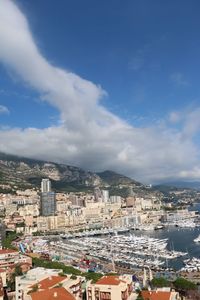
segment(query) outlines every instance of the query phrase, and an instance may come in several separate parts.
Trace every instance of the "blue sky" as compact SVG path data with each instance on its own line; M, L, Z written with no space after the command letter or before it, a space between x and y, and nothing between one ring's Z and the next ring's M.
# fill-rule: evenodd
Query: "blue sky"
M199 82L200 58L200 43L199 34L200 22L199 13L200 5L199 1L172 0L168 1L129 0L125 1L114 0L106 1L89 0L29 1L21 0L13 1L0 0L0 16L6 16L0 25L0 48L5 45L5 51L0 52L0 125L2 129L2 151L77 165L91 170L112 169L147 182L155 182L171 179L200 179L199 158L199 107L200 87ZM60 79L57 83L50 77L51 68L43 72L41 57L52 67L61 69L68 73L77 75L79 79L75 78L67 84L77 87L77 96L65 92L67 101L52 87L55 83L57 88L64 89L64 79ZM39 143L43 136L51 147L33 150L32 144ZM66 141L61 152L54 143L55 140L61 142ZM6 136L14 137L21 142L14 144L7 140ZM14 30L10 15L18 23L23 24ZM83 97L86 101L82 101L80 91L82 84L84 85ZM36 73L40 75L42 84L35 81ZM35 46L39 53L30 54ZM18 39L7 40L15 36L16 30ZM49 87L44 79L45 75L49 81ZM82 143L88 138L87 147ZM30 46L28 34L33 42ZM28 131L34 128L34 134ZM116 158L112 160L112 152ZM73 138L80 135L81 139ZM17 44L21 38L21 45ZM83 83L82 78L88 81ZM73 80L78 80L75 85Z

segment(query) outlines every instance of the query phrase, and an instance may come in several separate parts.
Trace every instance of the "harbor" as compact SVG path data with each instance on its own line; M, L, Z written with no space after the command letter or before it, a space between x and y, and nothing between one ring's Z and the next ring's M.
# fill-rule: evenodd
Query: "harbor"
M125 261L124 265L128 265L127 261L130 262L131 267L140 267L148 265L152 268L163 269L169 269L177 271L181 270L185 266L184 259L200 258L200 244L194 241L200 234L200 227L190 228L189 227L183 228L174 226L170 226L160 230L156 230L142 231L132 230L127 233L119 234L115 236L108 237L104 236L102 243L109 246L111 250L107 249L108 256L112 254L116 263L119 262L123 265L123 260ZM87 237L86 240L89 245L93 245L100 242L101 239L96 237ZM67 248L68 241L64 239L64 242ZM84 242L84 238L80 238L83 246ZM192 271L192 269L188 267L188 271ZM77 243L80 239L76 239ZM120 255L116 254L120 251Z
M142 231L123 228L119 230L105 228L101 230L96 230L65 234L53 238L47 237L34 238L28 237L19 244L22 252L33 252L42 255L46 254L51 260L64 262L66 264L71 264L76 267L85 271L107 271L105 266L111 266L109 270L111 271L119 268L123 268L133 270L141 270L146 267L156 271L165 271L200 272L200 243L198 242L200 231L200 227L185 228L173 226L169 226L158 230L149 230Z

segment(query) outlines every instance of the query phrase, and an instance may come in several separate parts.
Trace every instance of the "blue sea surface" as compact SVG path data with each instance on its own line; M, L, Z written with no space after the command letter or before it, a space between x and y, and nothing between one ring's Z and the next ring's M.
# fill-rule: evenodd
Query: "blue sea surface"
M187 258L195 257L200 258L200 243L196 243L193 241L200 233L200 228L180 228L171 226L162 230L153 231L134 231L133 234L140 235L141 235L162 239L168 238L168 243L167 248L170 250L174 250L179 251L186 252L189 254L186 256L175 259L167 261L168 266L171 267L175 268L177 270L183 267L184 266L182 261Z
M134 231L133 234L139 235L143 235L152 237L162 239L168 238L168 243L167 248L170 250L174 250L178 251L187 252L187 256L181 257L176 259L170 260L167 261L168 266L178 270L184 266L183 261L185 259L195 257L200 258L200 243L195 243L194 240L196 238L200 235L200 227L192 228L181 228L173 226L170 226L166 228L161 230L143 231ZM200 203L198 203L193 206L190 207L189 210L199 211L200 213Z

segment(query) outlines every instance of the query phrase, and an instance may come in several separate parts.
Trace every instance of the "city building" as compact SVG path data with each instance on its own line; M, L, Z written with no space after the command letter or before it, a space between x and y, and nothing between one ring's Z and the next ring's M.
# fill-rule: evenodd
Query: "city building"
M87 284L86 289L87 300L105 300L103 299L112 300L130 300L135 298L133 297L137 295L134 291L134 288L131 276L129 275L125 275L123 276L104 276L95 283L91 283L91 281L90 280Z
M56 207L56 196L54 192L42 192L40 195L40 215L43 216L48 216L55 215Z
M122 202L122 197L121 196L113 195L114 196L110 196L110 202L113 203L117 203L121 204Z
M20 207L19 207L18 211L20 216L24 217L27 216L35 216L33 217L39 216L39 208L37 204L26 204L28 205L24 205Z
M0 276L0 300L4 300L5 299L4 296L4 291L2 278Z
M6 278L7 280L7 270L2 268L0 270L0 281L2 281L3 287L6 287L7 285ZM1 282L0 285L1 287Z
M44 193L51 192L51 181L48 179L42 179L41 186L41 192Z
M14 265L18 263L27 263L32 264L32 262L31 258L21 254L18 251L10 249L1 249L0 252L0 268L7 268Z
M58 276L58 274L63 270L57 269L48 269L40 267L38 267L28 271L25 275L21 276L16 276L15 289L16 293L16 300L20 300L23 299L23 296L28 294L27 293L31 290L32 290L32 286L37 284L40 281L46 278L52 278L52 276Z
M95 202L101 202L102 200L102 193L99 187L95 187L94 190L94 196Z
M0 221L0 249L2 249L2 242L4 238L5 240L6 234L6 227L4 223Z
M141 292L141 296L143 300L175 300L180 300L179 293L174 291L170 291L170 289L166 291L167 290L161 290L157 289L159 290L151 291L145 290Z
M62 287L55 287L51 289L47 289L30 293L30 294L25 296L24 300L39 300L43 299L53 300L76 300L76 298L69 292L64 288ZM1 300L1 297L0 299Z
M109 190L102 190L102 198L103 202L108 203L109 201Z
M16 277L16 300L33 300L46 299L50 300L55 298L59 299L68 300L82 300L82 289L81 287L83 278L77 275L74 279L72 275L62 276L60 274L61 270L57 270L40 268L36 268L29 271L25 275Z
M41 185L40 202L40 215L43 216L51 216L55 215L56 209L56 197L55 193L51 191L51 183L49 179L42 179Z
M178 222L178 221L190 219L195 218L196 214L196 212L194 211L188 211L188 209L181 209L183 210L179 210L165 213L162 217L162 221L165 222Z

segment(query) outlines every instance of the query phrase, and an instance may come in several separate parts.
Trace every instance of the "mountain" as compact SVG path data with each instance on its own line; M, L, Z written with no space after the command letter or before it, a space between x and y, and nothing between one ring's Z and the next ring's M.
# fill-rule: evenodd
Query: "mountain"
M82 187L86 188L90 186L100 185L101 181L100 177L94 173L87 171L85 171L79 168L62 164L60 164L32 159L20 157L3 153L0 153L0 181L1 187L5 186L5 187L13 189L22 189L34 187L39 187L42 178L47 178L51 179L53 188L62 190L68 187L72 191L75 186Z
M191 189L200 190L200 182L196 181L171 181L173 182L169 182L163 183L159 185L157 185L153 186L157 189L166 189L170 190L177 189Z
M94 187L110 188L111 192L115 193L117 189L122 193L124 189L128 190L129 187L143 188L143 185L136 181L125 176L116 173L112 171L107 171L99 173L90 172L77 167L45 161L36 160L3 153L0 152L0 191L14 191L18 189L35 188L39 189L41 180L43 178L48 178L52 181L52 186L55 191L80 191L93 190Z
M142 185L142 184L130 178L112 171L108 170L106 170L106 171L98 173L97 174L103 181L104 182L112 186L113 185L128 185L141 187Z

